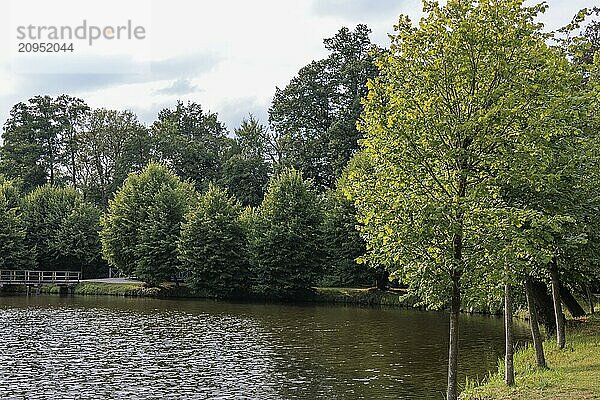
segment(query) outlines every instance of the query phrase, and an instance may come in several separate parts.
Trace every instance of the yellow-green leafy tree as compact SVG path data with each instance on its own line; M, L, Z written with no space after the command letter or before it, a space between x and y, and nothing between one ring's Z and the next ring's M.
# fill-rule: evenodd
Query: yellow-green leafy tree
M482 275L503 277L506 266L493 264L499 258L493 254L494 226L506 210L500 189L508 183L525 179L545 182L543 163L548 163L547 148L552 138L565 133L567 121L559 115L569 86L568 61L547 45L547 36L535 19L546 6L525 7L522 0L448 0L446 7L431 1L424 1L424 15L417 27L405 16L400 18L390 49L378 59L379 76L370 82L360 127L365 136L360 151L348 167L345 190L357 206L363 236L367 242L367 261L386 266L430 307L450 307L449 352L447 399L457 399L458 335L458 316L465 296L472 289L481 290Z

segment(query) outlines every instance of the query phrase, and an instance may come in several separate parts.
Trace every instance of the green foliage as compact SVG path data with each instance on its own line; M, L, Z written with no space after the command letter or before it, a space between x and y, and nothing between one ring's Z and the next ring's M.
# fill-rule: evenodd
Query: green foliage
M156 154L161 162L168 166L181 178L193 180L199 190L206 190L210 182L215 182L219 179L223 163L228 155L231 142L226 136L226 130L223 124L219 122L215 113L205 113L199 104L190 102L186 104L178 102L175 109L164 109L159 112L158 119L151 127L151 132L155 142Z
M249 119L244 119L241 125L235 132L233 153L225 163L219 183L226 188L245 206L258 206L263 198L269 178L270 167L266 160L271 157L270 142L270 137L265 127L260 124L254 117L250 115Z
M244 291L248 284L248 259L246 251L246 237L240 220L241 206L236 200L228 196L227 192L215 186L211 186L207 192L200 199L197 206L188 213L182 227L181 237L178 247L183 270L188 272L188 282L195 290L219 296L237 294Z
M166 167L159 164L151 163L139 174L130 174L123 185L109 203L108 211L103 217L101 222L102 228L101 235L103 254L109 265L128 275L134 274L147 283L155 285L171 278L178 271L180 264L177 258L177 244L180 232L180 227L185 215L196 200L196 194L192 185L182 181Z
M27 229L26 240L28 248L35 252L37 268L45 270L75 270L97 268L100 262L99 231L98 219L100 212L93 205L86 203L78 192L71 188L58 188L46 185L35 189L25 197L23 204L23 220Z
M148 129L139 122L137 116L129 111L122 112L103 109L97 109L90 113L85 130L77 137L78 145L76 156L78 183L87 198L106 207L111 196L122 184L129 173L141 171L149 161L152 144Z
M9 118L4 126L2 153L1 157L2 163L2 171L9 179L21 179L24 183L24 189L28 191L47 182L50 167L54 168L58 134L52 122L52 117L56 112L55 108L51 103L51 97L36 96L27 103L20 102L11 109Z
M23 199L19 188L15 185L14 181L7 180L4 176L0 175L0 192L4 197L7 204L8 208L13 209L19 209L22 207Z
M254 290L261 294L277 296L290 295L307 290L317 281L322 263L322 248L320 240L320 228L322 221L322 213L320 201L310 181L304 181L300 172L290 169L271 179L264 200L255 212L246 212L244 217L249 225L249 247L252 259L252 271L255 279Z
M572 67L581 79L572 85L571 90L577 102L577 107L571 107L578 111L575 121L576 133L569 141L556 142L553 147L555 162L553 170L557 182L541 194L537 207L547 214L562 214L570 218L561 231L551 236L546 247L551 247L559 262L558 265L562 274L562 283L570 286L572 290L585 293L584 286L600 287L600 271L598 267L600 260L600 195L600 145L598 133L600 129L599 97L600 89L597 68L600 62L600 23L590 18L595 15L596 20L600 13L600 7L581 10L574 18L571 24L559 31L567 37L557 40L562 50L572 62Z
M234 139L236 152L252 157L260 158L264 160L270 159L273 163L277 163L277 145L276 140L265 126L260 123L251 113L248 117L243 119L239 127L235 131L235 135Z
M32 268L33 264L33 254L30 249L26 246L25 239L26 232L19 209L15 204L15 200L10 197L14 194L15 190L11 183L0 177L0 269L10 269L19 270Z
M222 176L220 183L230 191L243 205L258 206L263 198L269 178L270 169L268 164L260 157L254 155L234 154L224 163Z
M76 169L74 157L77 146L75 137L81 126L88 109L83 100L64 95L54 98L47 96L35 96L26 103L20 102L11 109L9 119L5 122L3 137L4 141L0 154L0 169L9 179L20 179L25 193L47 182L53 185L70 178L73 182Z
M571 81L566 60L546 45L546 38L534 18L545 6L524 7L521 0L486 1L476 2L455 0L442 7L434 2L425 2L426 15L417 28L405 17L401 17L389 52L378 59L379 77L370 82L361 128L365 133L362 150L348 170L346 190L357 206L363 235L367 241L369 262L385 265L412 288L430 306L438 307L447 304L452 285L468 291L470 284L481 282L481 272L494 269L497 258L489 255L497 241L495 228L504 209L500 191L506 183L529 181L533 186L548 184L547 166L551 161L547 149L552 140L569 134L571 116L560 111L572 109L566 98Z
M341 287L352 287L372 285L375 280L375 273L363 264L359 264L355 261L365 253L366 246L357 229L356 210L352 202L345 198L340 190L330 190L325 201L324 219L322 229L322 241L325 253L323 276L320 281L320 286Z
M272 127L279 135L278 142L283 164L293 166L304 173L307 177L313 179L317 187L332 187L343 169L356 150L361 136L355 126L362 110L360 100L367 92L366 81L378 73L373 61L373 56L369 53L373 46L369 38L370 30L364 25L358 25L354 31L344 28L340 29L334 37L324 40L325 47L330 53L326 59L315 61L302 68L284 89L277 88L269 114L269 121Z
M86 202L78 202L72 210L62 222L61 228L56 237L56 250L67 259L66 263L75 269L81 268L84 279L101 276L107 271L106 264L102 258L102 252L99 233L101 229L100 224L101 211L93 204Z

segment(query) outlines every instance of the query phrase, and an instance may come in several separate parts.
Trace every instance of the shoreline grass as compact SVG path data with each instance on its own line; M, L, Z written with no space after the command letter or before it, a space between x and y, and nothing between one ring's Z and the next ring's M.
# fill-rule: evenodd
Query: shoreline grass
M499 361L498 373L493 373L479 385L467 382L467 389L460 395L460 400L519 400L532 399L547 400L570 399L600 399L600 314L595 315L568 321L567 344L565 349L559 349L554 340L548 340L544 342L545 355L548 365L548 369L543 370L536 368L534 351L531 346L518 350L515 354L515 372L516 386L508 388L503 381L504 369L503 359Z
M77 283L70 293L76 295L135 297L206 299L229 301L238 301L284 303L342 304L347 305L382 307L415 308L416 298L407 295L406 289L395 289L381 290L374 288L350 288L316 287L308 291L288 297L281 297L243 293L226 297L218 297L208 294L194 291L184 284L177 286L172 283L166 283L157 287L149 287L140 283L88 282ZM42 285L41 287L31 289L30 293L51 294L60 294L60 288L55 285ZM27 292L26 286L5 286L0 292L0 294L23 294ZM467 314L498 315L498 310L471 308L461 310Z
M370 288L314 288L314 290L288 298L280 298L247 294L219 299L224 301L231 300L239 300L285 302L312 303L365 305L371 306L410 307L414 305L413 301L404 298L405 291L397 289L383 291ZM82 282L74 286L73 295L100 295L130 297L181 298L204 298L215 299L215 297L202 293L195 292L185 285L176 286L172 284L165 284L158 287L148 287L140 283ZM52 294L60 294L60 287L53 285L44 285L37 289L32 289L31 293ZM6 289L4 293L22 294L27 291L25 286L14 286Z

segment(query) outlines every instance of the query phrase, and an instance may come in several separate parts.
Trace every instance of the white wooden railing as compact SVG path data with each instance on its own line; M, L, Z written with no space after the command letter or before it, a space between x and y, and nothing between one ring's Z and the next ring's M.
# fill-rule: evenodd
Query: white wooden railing
M50 283L59 284L78 283L81 277L81 272L67 271L54 271L12 270L0 270L0 284L37 284Z

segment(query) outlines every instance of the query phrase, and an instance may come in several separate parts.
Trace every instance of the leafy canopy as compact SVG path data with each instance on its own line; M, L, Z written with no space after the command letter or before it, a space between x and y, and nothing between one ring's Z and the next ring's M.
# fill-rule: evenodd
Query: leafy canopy
M248 286L248 260L246 250L246 236L240 220L242 209L239 203L225 191L215 186L211 185L206 193L200 197L198 204L188 213L182 226L181 237L178 246L180 259L184 270L188 272L188 282L194 289L218 296L237 294Z
M546 165L551 162L547 149L551 138L569 134L568 116L560 113L568 106L565 99L570 79L567 60L548 47L546 38L535 18L546 6L525 7L520 0L483 1L452 0L444 7L427 0L424 7L426 14L417 27L406 17L400 17L389 53L381 55L377 62L380 76L370 82L360 129L365 133L361 151L351 163L346 176L346 190L357 206L363 237L367 240L370 262L387 265L403 281L410 284L426 303L433 306L446 304L452 283L466 288L486 265L491 266L489 253L494 247L494 226L501 221L496 215L504 206L499 189L508 183L528 181L535 187L547 183Z
M110 203L107 212L102 218L102 229L101 234L103 254L109 265L126 274L134 274L149 284L158 284L172 277L179 269L180 263L177 257L177 244L180 233L180 227L185 215L196 200L196 193L192 184L182 181L165 166L151 162L140 174L131 173Z
M322 213L320 201L310 181L305 181L300 172L290 169L271 179L264 200L255 213L250 214L249 244L252 260L252 270L255 281L254 289L259 293L276 296L287 295L308 290L316 281L322 265L322 249L320 239L320 228L322 221Z

